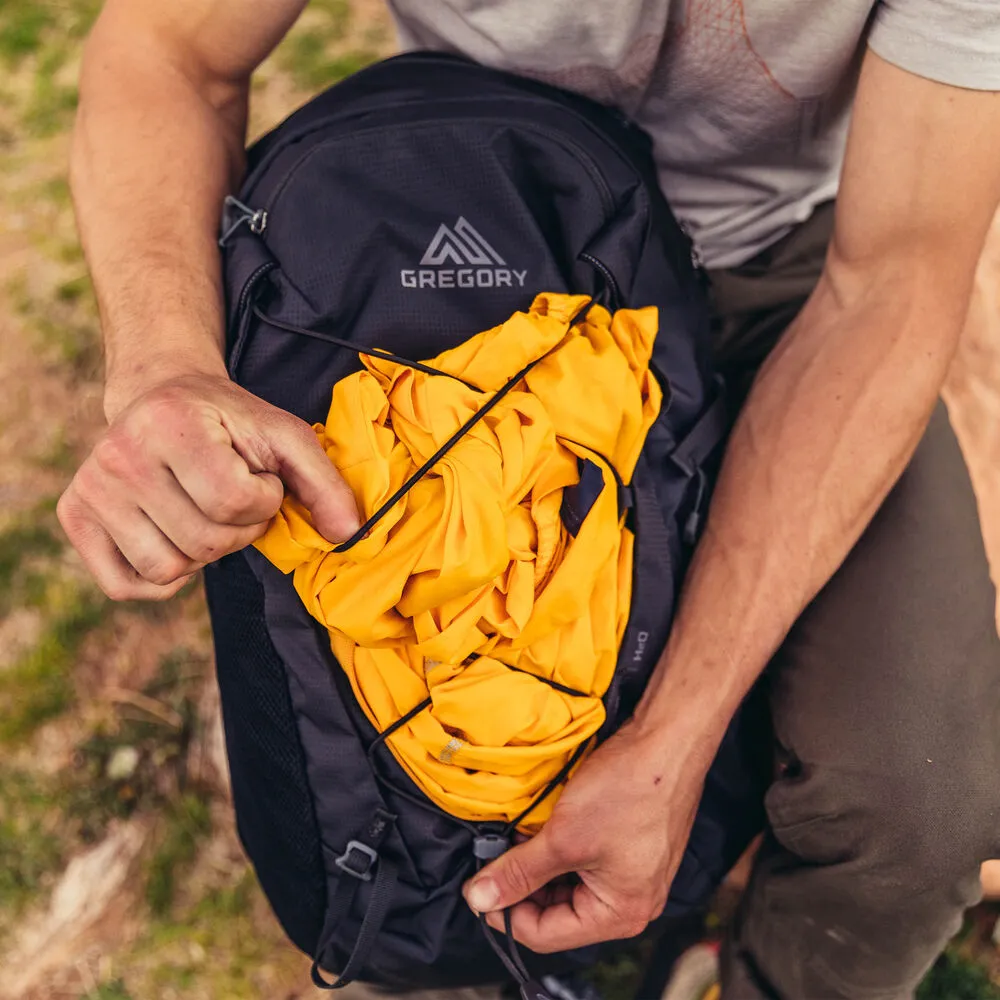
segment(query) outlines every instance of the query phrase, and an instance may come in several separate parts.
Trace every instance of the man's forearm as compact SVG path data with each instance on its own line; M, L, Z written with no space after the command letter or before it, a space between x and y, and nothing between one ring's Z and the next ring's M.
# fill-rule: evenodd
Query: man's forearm
M669 731L674 754L707 767L733 712L808 603L838 568L899 476L917 444L940 391L965 318L977 260L1000 195L998 95L939 84L907 72L869 52L862 68L839 191L834 235L824 274L811 298L762 369L731 437L704 537L695 556L668 645L636 717L638 731L650 734L652 748Z
M637 715L637 723L654 734L670 728L672 744L686 740L694 757L707 766L731 716L802 610L837 569L902 471L917 444L937 398L958 339L969 293L960 276L942 283L930 267L922 274L905 260L866 277L832 264L802 313L762 369L730 440L704 537L694 559L668 646Z
M95 285L102 317L107 362L106 409L110 417L152 382L194 372L226 374L222 360L222 311L218 251L215 241L221 200L241 174L245 107L245 85L202 86L171 59L166 47L155 39L111 33L99 23L88 46L81 78L81 104L73 144L71 179L81 235Z

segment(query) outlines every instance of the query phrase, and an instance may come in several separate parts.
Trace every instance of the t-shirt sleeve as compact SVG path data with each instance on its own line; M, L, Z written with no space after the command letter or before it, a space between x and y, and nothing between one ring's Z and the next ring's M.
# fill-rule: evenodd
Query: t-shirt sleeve
M882 58L908 71L940 82L971 89L1000 90L1000 0L878 0L868 44Z

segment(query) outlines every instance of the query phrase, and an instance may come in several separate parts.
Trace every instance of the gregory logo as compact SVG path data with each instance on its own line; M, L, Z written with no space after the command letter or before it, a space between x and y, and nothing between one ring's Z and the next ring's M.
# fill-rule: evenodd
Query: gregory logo
M452 228L442 223L428 245L417 269L402 269L400 273L401 285L407 288L454 288L523 287L527 270L516 270L508 267L505 260L492 246L465 218L460 216Z

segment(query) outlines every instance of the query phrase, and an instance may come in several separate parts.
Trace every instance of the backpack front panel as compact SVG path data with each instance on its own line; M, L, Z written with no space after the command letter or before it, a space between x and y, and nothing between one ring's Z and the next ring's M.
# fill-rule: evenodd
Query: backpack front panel
M633 481L636 616L626 636L618 669L629 682L608 693L609 732L627 717L665 641L677 585L690 548L679 543L677 511L692 504L692 477L667 466L667 455L705 407L711 387L700 337L708 317L684 239L648 177L599 133L600 109L581 111L575 98L564 107L532 86L455 61L447 64L448 88L436 94L422 57L400 57L345 83L308 105L251 153L252 172L240 196L250 208L268 213L258 233L243 226L226 248L229 365L235 380L259 396L313 423L325 418L333 383L360 366L355 351L271 326L257 314L415 359L432 356L526 308L538 290L584 292L612 306L657 304L662 318L656 357L666 402ZM334 862L376 806L398 817L384 848L400 866L400 881L366 977L397 985L443 985L497 980L501 971L457 890L473 869L468 831L413 804L374 779L364 752L375 735L330 650L328 638L302 606L289 580L255 553L246 553L261 589L242 613L266 621L269 643L285 675L287 712L295 728L300 776L291 781L300 804L279 818L250 800L254 786L289 776L269 767L268 755L240 749L255 739L232 710L227 724L241 834L281 920L303 950L315 955L323 924L316 892L328 907L344 877ZM362 885L327 943L326 967L343 968L357 935L372 888ZM313 857L286 867L274 845L288 842L289 816L292 812L310 833ZM248 650L224 637L219 647L220 680L257 668ZM481 101L455 99L455 78L498 92ZM398 786L413 787L390 753L382 749L378 766ZM322 872L323 886L293 900L307 873ZM212 618L232 611L220 584ZM241 696L228 678L223 700L238 701ZM411 79L394 98L392 79ZM590 951L566 957L571 962L593 959Z

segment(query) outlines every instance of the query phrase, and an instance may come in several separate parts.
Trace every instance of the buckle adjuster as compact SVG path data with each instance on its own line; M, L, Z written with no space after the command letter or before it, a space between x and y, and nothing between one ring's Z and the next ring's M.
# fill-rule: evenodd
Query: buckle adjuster
M378 853L368 845L356 840L349 841L343 854L335 860L335 865L343 871L363 881L370 881L372 877L371 872L378 860Z

